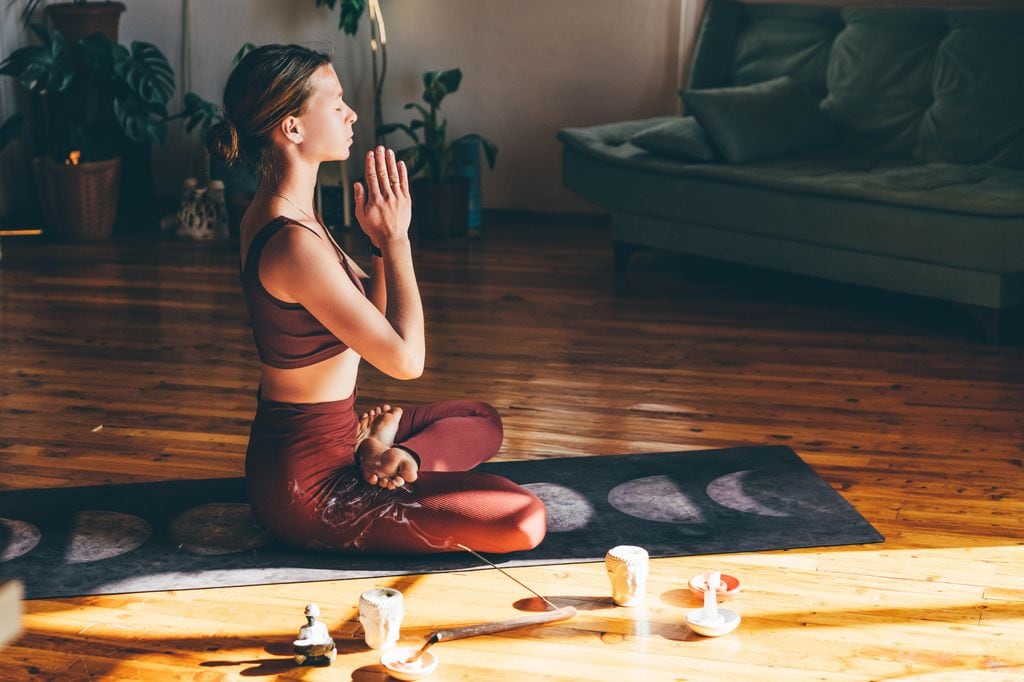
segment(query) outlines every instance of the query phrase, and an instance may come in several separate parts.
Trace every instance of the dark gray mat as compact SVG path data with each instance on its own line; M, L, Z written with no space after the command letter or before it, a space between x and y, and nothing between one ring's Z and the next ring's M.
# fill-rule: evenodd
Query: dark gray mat
M312 581L459 570L482 567L479 560L464 554L404 557L318 553L295 550L272 543L249 524L242 479L213 479L0 492L0 578L18 578L25 583L27 598L34 598ZM789 448L769 446L706 451L552 459L486 464L480 469L501 475L533 489L548 505L549 533L543 544L529 552L490 557L505 566L596 561L615 544L643 545L653 557L725 553L880 542L885 538Z

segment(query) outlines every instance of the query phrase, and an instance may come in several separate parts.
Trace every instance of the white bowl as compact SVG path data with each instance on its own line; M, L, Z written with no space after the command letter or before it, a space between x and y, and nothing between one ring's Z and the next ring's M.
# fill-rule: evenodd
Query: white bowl
M439 664L439 660L435 654L429 650L422 655L413 667L402 666L401 662L410 659L419 651L419 647L396 647L388 650L383 653L380 660L381 664L387 671L390 676L400 680L417 680L430 674L436 670Z
M740 616L737 612L727 609L718 608L718 612L722 619L720 622L709 624L702 621L703 608L689 610L686 615L686 624L693 630L699 634L706 636L713 637L721 636L729 633L736 629L741 621Z

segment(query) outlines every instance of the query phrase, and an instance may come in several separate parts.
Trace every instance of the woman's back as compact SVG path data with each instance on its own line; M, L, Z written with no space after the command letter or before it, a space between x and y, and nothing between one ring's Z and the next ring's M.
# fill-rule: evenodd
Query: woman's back
M290 295L287 279L288 267L261 268L263 260L272 261L281 256L274 251L282 243L277 234L289 230L304 230L324 239L316 230L300 221L281 215L267 219L267 211L248 211L241 226L240 277L263 373L261 385L267 399L291 402L325 402L349 397L354 389L359 356ZM365 293L362 283L345 256L339 253L337 262L361 294Z

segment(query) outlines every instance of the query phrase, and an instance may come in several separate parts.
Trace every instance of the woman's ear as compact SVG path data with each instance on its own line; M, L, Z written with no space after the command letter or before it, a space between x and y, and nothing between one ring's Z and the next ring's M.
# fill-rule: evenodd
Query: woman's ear
M280 125L280 129L285 138L296 144L302 144L304 137L302 127L297 117L293 116L287 116L282 121Z

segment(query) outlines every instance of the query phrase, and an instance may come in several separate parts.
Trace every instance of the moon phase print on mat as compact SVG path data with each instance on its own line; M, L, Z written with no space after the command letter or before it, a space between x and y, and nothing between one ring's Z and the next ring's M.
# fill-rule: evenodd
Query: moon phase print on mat
M628 515L645 520L681 524L699 524L705 522L705 517L698 503L685 493L673 479L664 475L655 475L631 480L614 487L608 494L608 502L619 511Z
M736 471L719 477L711 481L706 488L707 495L716 503L732 510L769 517L789 517L811 513L827 513L834 505L833 501L811 495L795 496L786 488L786 483L771 472L756 469Z
M253 518L248 504L240 503L209 503L189 509L175 518L170 527L170 534L177 544L193 554L204 556L224 555L258 548L267 545L270 540L269 533L260 527Z
M42 535L37 527L27 522L12 519L0 518L0 562L12 560L31 552L40 542Z
M143 545L151 536L151 527L143 518L129 514L106 511L82 511L75 514L69 542L64 557L65 563L88 563L113 558L127 553Z
M544 504L547 512L547 532L567 532L580 530L587 526L595 515L595 509L583 494L569 487L548 482L526 484L522 486L537 495Z

